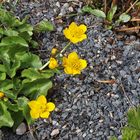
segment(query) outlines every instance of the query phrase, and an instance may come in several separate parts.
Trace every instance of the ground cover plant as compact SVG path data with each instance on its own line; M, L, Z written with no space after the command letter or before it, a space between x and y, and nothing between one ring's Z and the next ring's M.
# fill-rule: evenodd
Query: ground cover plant
M32 38L42 31L53 31L53 27L51 23L44 20L33 26L27 23L26 18L21 21L2 8L0 13L5 17L1 16L1 46L1 59L0 63L1 67L1 81L2 85L0 89L1 107L2 112L1 119L1 127L6 126L11 127L15 130L18 125L24 120L26 120L30 130L30 123L39 118L46 123L43 131L43 135L48 135L41 139L50 139L50 134L52 139L59 139L56 135L63 135L63 129L74 134L83 131L82 138L87 139L86 135L92 138L96 135L97 139L110 138L114 133L118 136L118 131L122 131L121 139L126 140L135 140L139 138L139 107L134 107L128 111L128 124L122 123L123 118L121 113L123 112L124 117L128 108L134 106L134 105L131 100L133 96L130 96L129 87L117 73L123 65L128 69L129 64L133 63L135 65L136 59L129 62L129 60L125 59L127 53L133 59L132 55L128 53L129 48L133 53L133 47L137 49L136 45L126 46L120 40L115 47L112 45L120 36L113 37L112 31L107 29L118 30L118 28L126 26L125 30L119 29L121 31L126 31L130 29L129 27L139 25L137 16L138 12L135 16L132 13L137 11L139 6L138 1L128 1L132 4L122 7L118 1L86 1L88 5L81 7L79 13L55 17L57 22L62 22L62 26L67 28L61 31L65 34L59 37L65 36L70 41L60 50L59 48L60 44L53 48L51 52L47 50L47 54L50 53L49 58L47 58L47 62L42 64L42 61L36 52L34 55L34 49L37 49L38 43ZM62 70L67 74L69 74L73 77L60 76L60 82L57 78L55 79L56 85L61 83L62 89L66 91L67 95L61 90L64 97L64 106L61 101L61 97L60 97L56 107L54 100L52 103L49 99L46 99L47 92L52 88L55 74L61 74ZM106 40L103 28L96 30L92 17L100 17L101 21L106 29L105 33L112 35L109 40L111 45L108 45L108 40ZM116 66L112 65L114 73L109 70L108 64L113 62ZM88 68L86 60L82 59L78 56L78 52L82 57L83 53L88 61ZM82 76L81 72L86 66L88 70ZM78 88L80 78L83 83L77 91L75 85ZM88 26L89 18L91 23L89 27L84 25L83 18L85 18L85 22ZM42 127L38 122L38 127L31 128L34 131ZM114 90L116 85L123 91L123 93L118 90ZM66 22L67 17L73 17L66 25ZM125 54L122 66L121 62L122 57L121 54ZM82 42L84 40L88 40L82 44L77 45L78 42ZM78 78L73 79L76 74L81 74ZM103 129L99 127L102 123L106 127ZM111 139L115 140L121 138L113 136ZM65 52L67 48L71 50L69 54ZM72 98L71 92L75 93L73 102ZM76 17L80 19L75 22L73 22ZM113 106L117 106L118 109L113 110ZM77 52L70 49L71 45ZM57 107L64 108L61 112ZM55 110L53 117L50 113ZM121 70L124 80L125 79L123 71ZM88 35L85 34L88 27ZM69 82L63 82L65 78ZM46 122L43 118L49 118ZM70 84L71 89L67 88ZM111 85L111 91L108 85ZM124 95L125 97L124 101L122 101ZM57 128L62 129L59 132ZM111 133L106 132L109 129ZM74 139L72 137L65 139ZM90 89L85 92L86 88ZM12 23L8 21L12 19ZM135 71L139 71L138 67ZM78 102L82 99L82 103ZM72 111L74 115L70 115ZM111 118L107 118L110 114ZM71 116L75 116L70 120ZM72 126L69 122L73 122ZM77 125L78 121L81 125ZM79 128L75 128L76 124ZM111 99L107 96L112 96ZM92 128L95 128L95 133ZM123 0L120 2L124 4ZM114 95L114 102L112 99ZM124 111L120 109L125 108ZM18 115L19 120L16 119ZM50 132L52 128L54 131ZM78 108L77 112L74 111ZM58 114L61 116L59 119ZM73 106L74 103L77 106ZM90 135L91 132L94 135ZM118 112L119 108L121 111ZM108 112L108 107L110 107ZM118 116L120 116L120 121Z
M39 32L48 30L51 31L53 30L53 25L47 21L42 21L33 27L26 22L26 18L21 21L15 17L9 12L1 8L0 11L0 24L1 22L0 35L1 40L0 47L0 82L1 80L0 89L0 113L1 111L0 120L0 127L6 126L15 128L25 119L29 126L35 119L42 118L47 118L50 116L50 112L55 109L55 104L51 102L47 102L45 97L49 89L52 88L52 82L50 78L54 76L54 74L59 72L58 67L60 67L57 60L63 59L62 62L63 67L66 74L71 74L73 75L80 74L82 69L86 68L87 64L86 60L80 59L77 53L75 52L70 53L67 57L62 54L70 45L70 43L65 46L63 50L59 52L54 48L52 51L52 55L50 59L47 63L43 65L39 56L34 54L30 51L31 47L36 47L37 43L32 38L33 32ZM64 30L64 34L71 42L75 44L87 38L87 35L85 34L87 27L83 24L79 26L73 21L70 26ZM45 69L48 65L49 69Z

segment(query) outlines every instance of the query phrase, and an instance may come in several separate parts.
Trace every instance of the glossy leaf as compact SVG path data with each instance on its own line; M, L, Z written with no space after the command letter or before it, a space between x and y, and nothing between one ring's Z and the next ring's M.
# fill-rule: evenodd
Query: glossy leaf
M112 3L111 9L108 11L107 16L107 20L111 22L117 10L117 5L113 5Z
M26 96L27 96L31 95L32 96L31 94L36 95L34 97L39 95L39 94L43 93L47 95L47 91L51 88L52 88L52 82L50 80L43 78L41 79L39 79L32 81L26 83L23 81L24 82L22 87L20 91L19 92L25 95Z
M98 17L105 18L106 18L106 16L104 12L98 9L94 9L88 6L84 6L82 9L83 12L86 12L94 15Z
M14 123L14 122L8 110L7 111L7 107L1 100L0 103L0 129L3 125L4 126L12 127Z
M26 47L28 47L28 43L22 38L18 36L10 36L12 37L8 36L10 37L6 37L1 40L0 46L9 46L20 45Z
M49 31L53 31L54 29L54 28L51 22L44 20L42 21L36 25L35 24L34 31L39 32Z
M125 13L124 13L119 16L119 20L125 23L126 22L128 22L131 18L131 16Z

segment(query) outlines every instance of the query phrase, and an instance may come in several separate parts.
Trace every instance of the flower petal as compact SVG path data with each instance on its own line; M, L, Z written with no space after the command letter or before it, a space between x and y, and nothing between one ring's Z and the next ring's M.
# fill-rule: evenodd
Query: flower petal
M50 114L47 110L46 112L41 113L40 116L42 118L48 118Z
M72 37L71 36L70 41L74 44L75 44L81 41L81 40L78 39L80 38Z
M37 101L33 100L34 101L30 101L28 104L30 108L36 110L34 109L39 109L39 105Z
M64 70L66 74L72 74L73 72L72 68L68 66L68 68L67 66Z
M62 62L64 67L66 67L67 63L67 58L65 57L63 57L63 62Z
M63 33L67 39L70 39L72 37L71 34L70 30L67 28L65 29L64 29Z
M87 35L85 34L84 34L80 36L79 41L83 41L83 40L87 39Z
M75 52L73 52L69 54L68 57L68 61L75 60L75 59L79 59L78 54Z
M48 102L46 106L47 110L48 111L53 111L55 108L55 104L51 102L49 102L49 104Z
M82 23L79 27L79 29L81 29L84 34L87 30L87 27L83 24Z
M87 61L83 59L78 60L80 61L81 65L81 69L83 69L87 67Z
M72 32L76 30L78 27L76 23L74 22L72 22L69 26L69 30Z
M32 110L31 109L30 114L33 119L38 119L39 118L39 114L38 110Z
M47 102L46 97L43 95L42 95L38 97L37 102L42 105L45 105Z
M80 74L81 74L81 71L79 70L73 69L73 74L72 72L73 75Z
M58 63L56 59L54 58L50 58L49 68L52 69L56 68L57 66L58 68Z

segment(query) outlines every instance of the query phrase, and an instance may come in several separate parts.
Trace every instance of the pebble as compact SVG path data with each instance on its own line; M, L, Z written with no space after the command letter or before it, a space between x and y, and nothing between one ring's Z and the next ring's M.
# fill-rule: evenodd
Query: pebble
M17 135L22 135L26 132L27 128L25 124L26 123L22 123L17 127L16 132Z
M54 129L51 133L50 135L53 137L54 136L58 135L59 133L59 129Z

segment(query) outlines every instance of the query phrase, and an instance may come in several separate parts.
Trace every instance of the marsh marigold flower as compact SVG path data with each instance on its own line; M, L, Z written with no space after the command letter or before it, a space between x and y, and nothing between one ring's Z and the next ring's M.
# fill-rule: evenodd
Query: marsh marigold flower
M69 58L63 57L63 62L64 70L66 74L73 74L71 75L80 74L81 73L81 69L82 71L85 67L86 69L87 64L86 60L82 59L79 58L77 53L75 52L73 52L69 54L68 57Z
M50 112L52 112L55 108L55 107L54 103L50 102L47 103L47 101L44 95L42 95L38 97L37 100L33 100L28 103L29 106L31 110L30 109L30 114L33 119L36 119L41 117L42 118L48 118L50 114Z
M0 99L4 97L4 93L2 92L0 92Z
M84 40L88 37L87 36L85 33L87 31L87 27L83 24L79 25L79 26L74 22L72 22L69 26L68 28L64 29L63 34L64 32L65 37L71 41L71 42L75 44Z
M54 69L54 68L58 67L58 63L56 59L51 57L50 60L49 67L50 69Z

